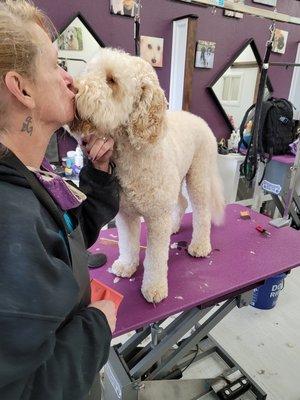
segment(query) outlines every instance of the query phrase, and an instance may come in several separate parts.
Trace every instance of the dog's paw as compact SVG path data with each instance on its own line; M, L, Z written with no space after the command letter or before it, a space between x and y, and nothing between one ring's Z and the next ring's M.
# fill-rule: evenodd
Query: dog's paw
M143 283L142 286L141 290L144 297L148 302L153 303L158 303L160 302L168 296L168 286L167 282L163 282L159 281L159 282L147 284Z
M117 276L127 278L125 277L130 278L136 271L138 266L135 264L128 264L122 263L120 260L116 260L113 264L111 268L112 273L113 273Z
M196 257L206 257L210 254L212 250L210 242L203 242L199 243L191 243L188 247L188 252L191 256Z

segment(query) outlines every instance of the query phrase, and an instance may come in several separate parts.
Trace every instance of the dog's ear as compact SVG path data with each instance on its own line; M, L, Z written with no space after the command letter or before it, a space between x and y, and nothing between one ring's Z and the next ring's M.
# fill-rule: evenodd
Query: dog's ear
M144 79L141 86L141 95L134 105L133 111L130 116L127 129L130 142L135 148L139 149L146 143L154 143L163 135L165 122L165 114L167 107L167 102L163 90L160 88L159 83L150 79Z

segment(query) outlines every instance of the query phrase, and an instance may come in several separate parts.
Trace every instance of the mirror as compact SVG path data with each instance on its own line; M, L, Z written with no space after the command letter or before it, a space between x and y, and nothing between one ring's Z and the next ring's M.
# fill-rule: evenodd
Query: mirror
M71 20L63 29L54 42L58 50L58 57L60 66L69 72L74 77L78 76L84 68L86 63L98 52L100 48L105 46L101 39L99 38L80 13L78 13Z
M258 50L253 39L249 39L236 53L231 60L214 80L208 88L216 103L225 119L230 130L239 128L245 113L250 106L256 102L257 93L260 76L260 71L262 63ZM265 93L266 100L270 96L273 90L269 77Z

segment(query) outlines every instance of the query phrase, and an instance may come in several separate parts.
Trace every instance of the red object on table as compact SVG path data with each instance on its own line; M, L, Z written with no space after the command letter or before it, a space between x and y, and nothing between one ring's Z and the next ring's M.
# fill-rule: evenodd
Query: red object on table
M264 228L260 225L257 225L256 228L256 230L263 234L267 236L270 236L270 232L269 232Z
M116 306L117 311L124 297L123 295L108 286L101 282L95 279L91 279L91 301L92 303L96 301L105 300L109 300L114 302Z

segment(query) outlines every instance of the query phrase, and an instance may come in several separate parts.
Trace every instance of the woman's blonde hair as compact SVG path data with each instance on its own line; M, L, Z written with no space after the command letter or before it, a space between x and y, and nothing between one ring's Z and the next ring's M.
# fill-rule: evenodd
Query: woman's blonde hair
M56 33L55 29L50 19L29 0L0 0L0 132L4 127L4 116L6 105L1 102L1 92L6 74L10 71L15 71L32 79L34 78L36 63L36 57L38 53L39 45L37 39L33 33L32 26L34 23L40 26L48 35L52 39Z

